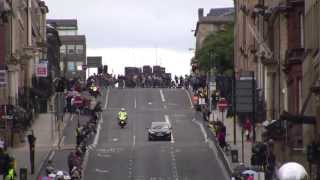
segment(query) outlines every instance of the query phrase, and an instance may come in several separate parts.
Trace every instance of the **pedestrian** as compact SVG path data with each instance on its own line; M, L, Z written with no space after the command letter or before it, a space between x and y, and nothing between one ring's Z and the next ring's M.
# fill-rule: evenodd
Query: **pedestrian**
M245 133L247 141L251 140L250 139L251 128L252 126L251 122L249 118L247 118L244 124Z
M223 131L219 130L218 134L218 138L219 144L222 149L224 149L224 148L226 144L225 137L225 133Z
M81 127L77 127L76 130L76 145L79 146L82 140L81 135Z
M5 177L4 180L16 180L16 172L14 167L15 167L14 163L14 159L11 159L11 161Z
M70 175L71 173L72 169L74 165L74 160L76 156L74 151L73 151L69 153L67 163L68 163L69 173Z

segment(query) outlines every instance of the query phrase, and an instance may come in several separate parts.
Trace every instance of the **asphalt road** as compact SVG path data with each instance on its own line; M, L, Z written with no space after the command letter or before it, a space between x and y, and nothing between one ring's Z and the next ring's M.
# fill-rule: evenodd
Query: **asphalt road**
M215 147L202 124L202 120L196 118L195 114L191 107L191 103L186 91L179 89L111 89L105 98L105 109L102 114L100 130L96 137L92 148L87 155L84 166L84 180L124 180L128 179L133 180L223 180L229 179L226 171L218 157ZM172 141L161 141L149 142L147 138L147 129L153 121L169 121L173 128L173 136ZM127 126L122 130L117 124L117 113L122 106L127 109L129 118ZM57 153L55 158L59 161L63 161L63 157L68 152Z

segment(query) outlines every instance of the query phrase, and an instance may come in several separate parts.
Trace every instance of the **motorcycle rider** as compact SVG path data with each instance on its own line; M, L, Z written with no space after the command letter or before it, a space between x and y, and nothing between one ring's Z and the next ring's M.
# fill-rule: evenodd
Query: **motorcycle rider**
M122 121L124 121L126 124L126 121L128 117L128 115L125 109L126 108L121 108L121 109L118 113L118 118L119 122Z

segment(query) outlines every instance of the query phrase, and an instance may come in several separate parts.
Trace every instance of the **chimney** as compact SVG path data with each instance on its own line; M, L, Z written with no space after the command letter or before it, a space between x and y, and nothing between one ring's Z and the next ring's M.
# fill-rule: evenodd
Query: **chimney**
M204 13L204 9L203 8L199 8L198 11L198 18L201 19L203 17Z

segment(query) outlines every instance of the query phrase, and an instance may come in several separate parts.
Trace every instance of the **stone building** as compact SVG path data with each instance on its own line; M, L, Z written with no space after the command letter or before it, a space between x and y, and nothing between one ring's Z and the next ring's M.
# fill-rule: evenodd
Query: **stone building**
M195 31L194 36L196 37L196 41L195 56L192 60L192 63L196 64L197 62L197 54L201 48L204 40L205 40L207 36L211 34L219 31L224 29L224 25L229 24L234 22L234 8L219 8L211 9L209 13L205 16L204 15L204 9L200 8L199 10L198 8L198 20Z
M314 16L320 11L320 2L317 0L281 0L265 1L261 0L251 1L244 1L238 0L236 6L236 41L235 50L236 68L238 72L244 71L256 71L257 91L262 93L266 106L266 120L276 120L277 128L269 131L267 138L272 138L275 142L274 149L277 155L277 162L282 163L288 161L295 161L299 162L308 168L308 163L306 159L305 149L311 142L319 140L319 134L318 130L319 126L320 109L319 96L320 91L319 70L319 47L320 41L318 17ZM248 46L250 51L253 55L248 67L245 67L245 60L246 53L242 53L241 46L247 43L242 40L251 35L253 45ZM243 29L245 29L246 35L244 35Z
M48 8L44 1L36 0L0 0L0 11L1 15L0 30L0 75L1 79L0 96L1 107L0 113L3 114L8 113L3 110L9 110L15 107L16 115L21 115L25 113L27 117L20 119L16 119L9 121L5 119L0 120L4 123L5 133L3 133L9 144L13 145L14 140L13 138L15 133L22 129L17 127L26 126L30 124L32 119L32 115L39 110L39 102L37 99L38 95L33 86L34 85L33 80L36 79L35 72L35 68L38 63L46 58L46 15L48 12ZM17 120L19 120L20 124L16 124Z
M71 19L52 19L47 21L49 25L50 24L56 28L59 32L60 38L62 45L60 49L61 57L61 61L60 66L62 75L69 79L76 78L80 78L83 82L86 78L86 70L83 69L83 65L86 65L86 37L83 35L78 35L78 29L77 20Z
M234 8L221 8L211 9L207 16L204 16L204 9L200 8L198 11L198 21L196 27L195 34L194 34L196 38L196 51L200 49L202 46L203 42L207 36L211 34L220 30L223 30L225 24L234 22Z

